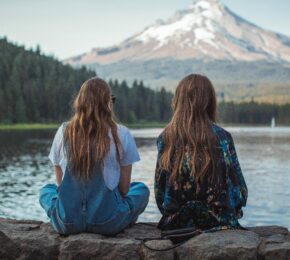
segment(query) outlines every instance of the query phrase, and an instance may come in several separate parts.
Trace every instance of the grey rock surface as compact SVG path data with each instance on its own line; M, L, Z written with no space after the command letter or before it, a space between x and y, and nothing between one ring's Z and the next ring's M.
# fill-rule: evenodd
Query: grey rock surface
M283 227L275 226L252 227L247 230L233 230L221 231L213 233L202 234L191 239L179 247L168 251L153 251L144 246L139 239L150 237L159 237L160 233L156 228L154 223L145 224L139 223L127 229L123 232L114 237L108 237L96 234L83 233L69 236L62 236L53 231L49 223L45 223L36 221L25 221L0 218L0 259L156 259L160 260L181 259L276 259L290 259L290 235L288 229ZM154 240L146 243L148 246L159 249L166 248L172 246L171 240Z

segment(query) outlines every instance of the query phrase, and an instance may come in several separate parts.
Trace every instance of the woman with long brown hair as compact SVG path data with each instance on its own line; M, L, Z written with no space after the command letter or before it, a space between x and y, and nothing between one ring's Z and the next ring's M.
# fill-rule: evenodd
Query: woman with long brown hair
M195 73L184 78L177 87L172 105L173 109L173 115L171 120L157 140L158 156L155 177L155 196L158 207L162 214L158 227L163 230L191 227L198 229L223 228L240 228L238 220L242 215L242 207L246 205L247 195L247 187L242 174L231 134L216 124L217 105L215 92L211 82L207 77Z
M127 128L114 122L112 108L115 97L111 94L110 86L103 80L96 77L84 82L74 102L74 114L70 121L63 123L56 133L50 152L49 157L55 168L56 179L57 185L53 184L45 185L40 191L40 204L45 210L55 230L60 233L65 234L84 232L91 232L103 234L116 234L138 219L138 215L142 213L147 205L149 196L149 189L142 183L138 182L130 183L131 177L132 164L140 159L134 139Z

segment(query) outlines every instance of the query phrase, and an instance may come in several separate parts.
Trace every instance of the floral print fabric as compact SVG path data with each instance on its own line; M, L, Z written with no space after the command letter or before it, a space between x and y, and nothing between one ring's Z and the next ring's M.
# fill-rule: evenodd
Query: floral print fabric
M162 215L157 228L164 230L189 227L194 227L205 230L211 228L223 229L224 227L233 228L240 228L238 219L242 217L242 207L246 205L247 197L247 188L240 166L232 137L230 133L213 123L212 127L217 139L217 154L216 167L218 179L211 184L206 178L197 186L193 177L190 173L190 156L188 153L183 159L182 171L180 175L180 181L181 185L177 186L170 183L170 172L167 172L159 167L159 160L162 154L165 144L161 134L157 140L158 155L155 176L154 188L157 205Z

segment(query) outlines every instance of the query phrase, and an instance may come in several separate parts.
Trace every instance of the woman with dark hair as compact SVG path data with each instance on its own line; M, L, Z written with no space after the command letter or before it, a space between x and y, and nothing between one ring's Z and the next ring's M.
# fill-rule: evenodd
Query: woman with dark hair
M118 233L132 223L136 222L138 215L142 213L147 205L149 197L149 189L142 183L130 183L131 177L132 164L140 159L134 139L127 128L116 124L113 119L112 104L114 100L110 88L106 82L99 78L92 78L83 83L74 102L74 114L70 121L62 124L55 136L51 149L49 157L55 167L56 179L58 186L54 184L49 184L43 187L40 192L40 203L46 212L54 229L58 232L64 234L69 234L83 232L90 232L110 235Z
M242 174L231 134L216 124L216 97L214 89L209 79L201 75L193 74L184 78L177 87L173 101L173 115L171 120L157 140L158 156L155 177L155 195L157 204L162 216L157 227L163 230L191 227L198 229L223 228L240 228L238 219L242 217L242 207L246 205L247 195L247 187Z

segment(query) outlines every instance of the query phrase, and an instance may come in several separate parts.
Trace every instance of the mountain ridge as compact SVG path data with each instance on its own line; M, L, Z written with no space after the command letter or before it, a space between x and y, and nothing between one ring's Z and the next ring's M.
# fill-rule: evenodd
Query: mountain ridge
M250 22L233 12L228 8L216 0L197 0L191 7L177 12L167 20L160 20L148 26L143 30L126 39L119 44L111 46L107 48L93 48L90 52L64 61L72 65L97 63L106 64L126 59L131 60L143 60L173 57L177 59L186 59L190 58L210 60L245 60L250 61L265 60L269 59L273 61L290 63L290 38L285 35L264 29Z
M234 98L238 89L248 85L259 87L266 84L281 85L290 85L290 37L282 34L265 29L248 21L234 12L217 0L197 0L189 8L178 11L166 20L158 20L120 43L106 48L93 48L90 52L67 59L63 62L76 67L84 65L95 70L99 76L106 78L117 78L132 81L132 77L143 80L154 88L164 85L168 89L173 89L177 83L185 74L194 73L199 73L208 75L218 87L218 91L226 92L228 96ZM241 70L229 76L227 67L235 66ZM161 66L165 61L169 62L165 66ZM251 73L250 78L244 72ZM251 66L251 72L246 68ZM225 80L220 80L224 76ZM220 67L219 71L216 67Z

